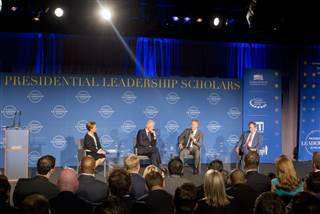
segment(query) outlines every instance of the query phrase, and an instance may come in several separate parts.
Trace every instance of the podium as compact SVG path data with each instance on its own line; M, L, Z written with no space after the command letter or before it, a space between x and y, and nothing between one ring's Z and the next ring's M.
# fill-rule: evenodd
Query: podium
M20 178L28 178L28 156L29 134L29 130L24 128L16 127L11 128L4 128L4 144L5 148L4 169L5 174L10 181L14 181Z

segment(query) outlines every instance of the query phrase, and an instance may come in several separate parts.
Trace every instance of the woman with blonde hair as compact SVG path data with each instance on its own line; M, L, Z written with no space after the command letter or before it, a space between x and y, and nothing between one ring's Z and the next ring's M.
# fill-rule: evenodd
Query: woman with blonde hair
M236 211L234 203L232 197L227 195L225 187L225 183L223 177L220 172L210 169L205 173L204 178L204 186L205 198L204 198L198 202L198 207L197 205L196 213L203 214L208 213L217 213L221 214L228 213L235 213Z
M281 197L282 196L293 196L302 191L303 191L303 184L302 180L298 177L292 161L286 156L282 155L277 159L276 164L276 178L272 179L271 183L272 187L271 187L273 192L274 192Z

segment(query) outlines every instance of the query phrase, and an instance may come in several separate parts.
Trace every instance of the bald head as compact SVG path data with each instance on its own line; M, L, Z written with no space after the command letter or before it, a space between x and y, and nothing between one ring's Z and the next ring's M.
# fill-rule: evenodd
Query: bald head
M69 169L63 169L60 174L57 184L58 187L60 192L66 191L73 192L73 193L77 191L79 184L76 171L72 169L68 168Z
M95 159L93 157L89 156L86 156L82 158L81 163L81 172L90 174L94 174L95 170Z
M236 169L232 171L230 175L230 179L231 185L241 184L246 183L246 180L245 175L243 171L239 169Z

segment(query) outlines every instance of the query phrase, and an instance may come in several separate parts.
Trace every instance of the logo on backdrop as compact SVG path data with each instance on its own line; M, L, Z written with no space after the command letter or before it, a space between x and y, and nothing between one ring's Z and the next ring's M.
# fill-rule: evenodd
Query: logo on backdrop
M64 117L68 111L66 109L63 105L56 105L51 112L54 116L55 117L59 119Z
M88 91L79 91L75 96L75 97L79 103L83 104L89 102L91 98L92 97Z
M211 133L215 133L220 130L221 126L218 121L211 121L207 124L207 128Z
M320 130L311 130L307 135L305 138L305 140L301 142L303 147L305 148L307 152L311 155L315 152L320 150Z
M264 75L262 74L253 74L252 78L249 82L249 85L252 86L266 86L268 83L269 82L264 79Z
M30 131L32 134L36 134L40 132L42 130L43 126L40 121L34 120L33 120L28 123L28 127Z
M189 117L189 118L193 119L194 118L198 118L200 114L200 111L198 107L194 106L190 106L187 110L187 112L186 112Z
M137 96L131 91L126 91L122 94L121 98L123 102L127 104L131 104L135 102L137 98Z
M44 95L38 90L32 90L27 96L27 97L31 103L37 103L41 102L42 98L43 100Z
M268 154L268 147L266 144L265 146L259 149L259 155L262 156L267 156Z
M102 135L100 139L101 139L101 143L103 148L109 147L112 146L115 141L113 139L110 135L106 134Z
M239 138L237 135L231 134L233 135L229 135L228 139L226 140L229 145L233 147L236 146L237 142L238 144Z
M65 137L61 136L62 135L58 135L54 137L51 140L51 144L52 144L54 148L61 149L65 148L66 144L67 141L66 141Z
M169 92L166 97L167 102L170 104L176 104L180 99L179 95L175 92Z
M257 97L252 99L249 102L250 107L257 109L262 109L267 107L267 103L265 99Z
M8 105L4 106L4 107L2 111L3 116L6 118L13 118L15 115L17 111L17 108L13 105Z
M113 108L112 107L108 105L104 105L103 107L102 105L98 111L101 117L105 118L106 119L110 118L113 114L114 112Z
M168 132L168 133L172 133L177 132L180 126L179 125L177 121L173 120L168 120L165 126L165 127Z
M37 151L31 151L28 155L28 160L30 165L32 165L36 164L38 160L41 156L41 154Z
M216 105L222 100L221 96L217 93L212 93L207 97L209 98L207 98L210 104L212 105Z
M235 119L236 119L240 117L241 115L241 110L240 112L239 108L235 107L232 107L228 110L227 115L230 117L228 118Z
M261 133L264 133L264 122L262 121L257 121L255 122L257 125L257 131Z
M158 115L159 111L155 106L147 106L143 111L143 112L146 117L151 119L156 117Z
M76 130L80 133L85 133L87 132L86 125L87 121L85 120L81 120L77 121L77 122L75 126Z
M130 120L125 120L121 126L121 129L126 133L130 133L136 129L136 125L134 121Z

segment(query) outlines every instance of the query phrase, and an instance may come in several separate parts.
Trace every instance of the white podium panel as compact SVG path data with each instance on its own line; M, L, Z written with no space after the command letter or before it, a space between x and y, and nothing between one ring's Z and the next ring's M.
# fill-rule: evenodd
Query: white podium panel
M28 178L28 156L29 134L29 130L20 128L7 128L4 133L5 155L5 160L4 165L5 173L9 180L16 180L20 178Z

